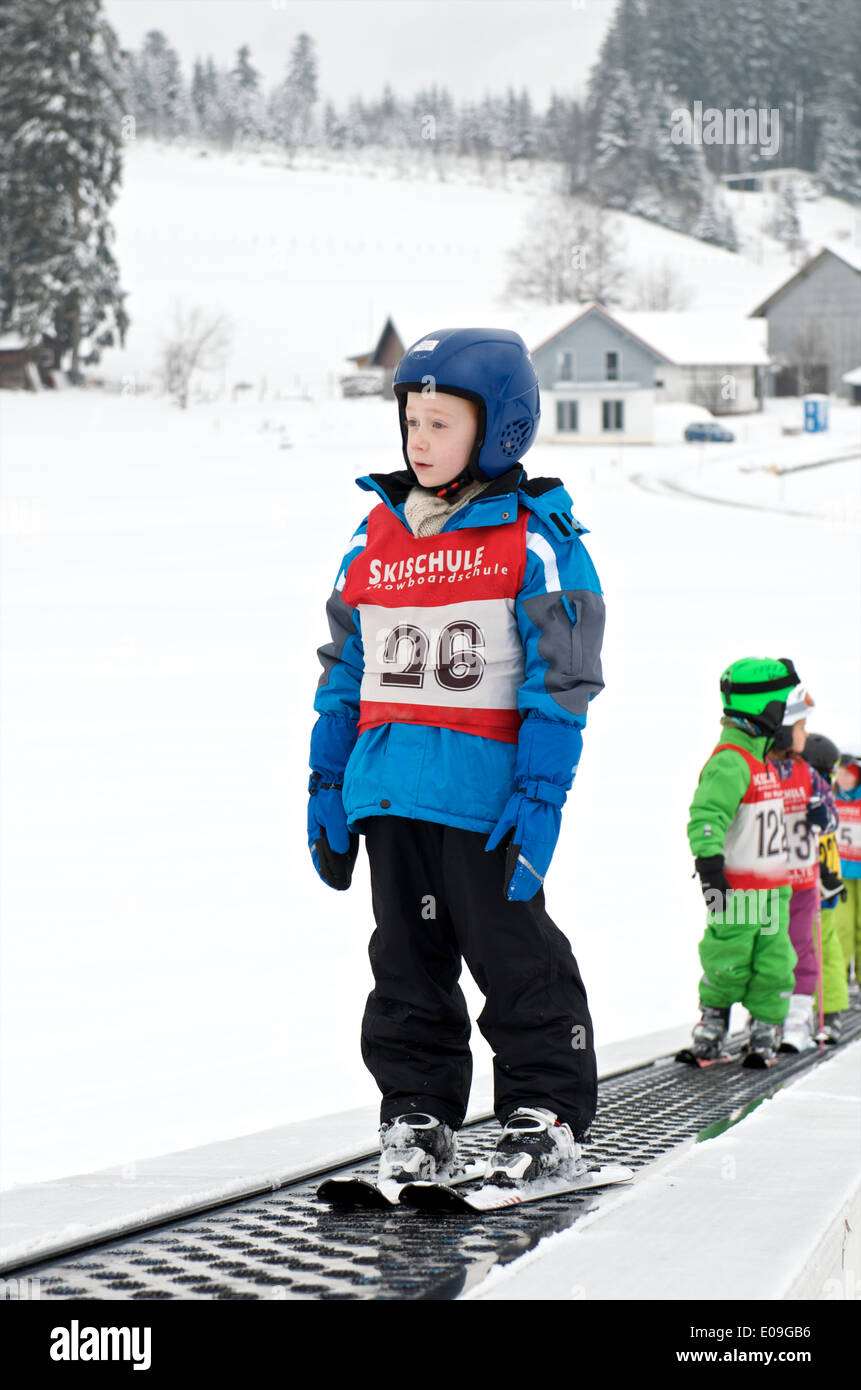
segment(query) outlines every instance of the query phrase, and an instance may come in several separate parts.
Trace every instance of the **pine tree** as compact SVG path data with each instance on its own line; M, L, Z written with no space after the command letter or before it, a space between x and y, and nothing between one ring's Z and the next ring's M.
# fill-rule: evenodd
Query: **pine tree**
M338 115L332 101L327 101L324 111L323 128L323 135L325 143L331 150L340 150L346 148L348 141L348 132L345 124Z
M861 126L853 120L843 107L825 116L820 133L820 164L819 171L823 186L828 193L856 204L861 204Z
M623 67L616 70L612 91L606 93L596 114L597 125L593 147L592 176L606 206L631 210L640 195L642 178L640 135L642 124L637 91L629 74Z
M224 92L225 121L229 134L227 143L231 145L235 139L242 143L259 139L263 128L263 114L259 72L250 63L250 47L244 44L238 51L235 66L228 75Z
M349 102L344 122L345 139L346 147L356 149L363 148L367 142L366 122L364 105L360 97L354 97ZM273 106L276 100L277 93L273 97Z
M149 135L161 140L188 133L190 123L190 102L183 78L179 56L160 30L152 30L147 33L141 52L133 57L134 89L134 111L138 135Z
M275 138L289 149L310 143L313 135L313 109L318 99L317 86L317 64L313 39L306 33L300 33L294 42L286 77L273 94L270 103L270 113L275 129Z
M204 66L200 58L194 58L193 73L190 91L191 106L194 112L198 130L205 134L207 105L206 100L206 82Z
M223 137L223 79L210 54L203 70L201 89L201 100L204 113L203 122L204 135L212 141L220 141Z
M52 340L57 366L70 351L72 380L80 381L80 365L99 361L101 348L123 342L129 322L111 244L114 232L107 216L120 182L124 111L123 73L117 38L101 12L101 0L19 0L0 15L0 206L3 210L0 246L0 327L17 331L34 345L44 336Z
M820 59L827 78L827 88L813 106L817 135L817 161L823 184L827 192L857 204L861 202L861 46L858 42L857 0L833 0L829 14L829 33L820 53Z
M786 247L794 264L798 264L805 256L806 246L803 238L798 205L798 196L795 180L786 183L778 195L774 217L768 229L772 235Z

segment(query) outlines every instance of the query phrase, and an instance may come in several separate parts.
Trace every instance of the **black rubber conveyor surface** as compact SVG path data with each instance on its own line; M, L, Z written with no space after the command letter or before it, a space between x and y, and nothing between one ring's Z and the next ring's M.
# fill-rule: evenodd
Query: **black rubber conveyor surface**
M476 1216L439 1216L406 1209L340 1211L318 1203L314 1194L323 1174L260 1197L253 1197L16 1270L16 1277L39 1276L39 1299L158 1300L193 1299L451 1300L480 1281L494 1265L522 1255L550 1233L564 1230L621 1189L567 1195L534 1205ZM842 1045L799 1055L784 1054L770 1070L749 1070L732 1063L700 1071L665 1059L601 1081L598 1112L586 1154L590 1163L623 1162L638 1170L688 1141L717 1134L783 1085L820 1064L861 1035L861 1008L847 1013ZM490 1151L500 1130L492 1120L461 1130L460 1149L471 1158ZM371 1160L362 1170L373 1176L377 1163Z

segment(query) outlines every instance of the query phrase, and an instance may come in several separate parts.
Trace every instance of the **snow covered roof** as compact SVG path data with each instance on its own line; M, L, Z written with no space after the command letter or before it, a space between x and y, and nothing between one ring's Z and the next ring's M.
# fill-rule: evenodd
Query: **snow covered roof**
M28 345L19 334L12 332L4 334L0 335L0 351L18 350L25 349Z
M618 311L613 314L619 323L653 346L676 365L766 365L771 361L767 348L767 322L762 319L752 319L732 311L694 311L636 312Z
M770 360L766 345L767 325L763 319L752 319L732 311L656 311L652 312L613 310L590 304L562 304L543 307L510 316L512 327L521 334L532 352L554 338L590 310L596 307L659 356L676 365L767 365Z
M854 269L861 272L861 246L841 243L837 244L833 243L825 243L822 249L827 251L843 260Z
M549 305L532 305L511 311L507 314L507 321L512 330L518 332L533 353L548 341L555 337L589 309L592 305L574 301Z
M623 323L619 315L597 302L560 304L527 309L519 312L508 313L508 324L523 337L532 354L546 345L568 328L577 320L596 311L634 337L659 360L666 355L654 344L644 340L637 330Z
M861 386L861 366L842 374L841 380L850 385L857 385Z
M842 261L852 269L861 273L861 248L841 243L839 248L833 245L824 245L813 255L792 275L781 284L761 303L751 311L752 316L761 316L794 285L806 277L826 255L830 255Z

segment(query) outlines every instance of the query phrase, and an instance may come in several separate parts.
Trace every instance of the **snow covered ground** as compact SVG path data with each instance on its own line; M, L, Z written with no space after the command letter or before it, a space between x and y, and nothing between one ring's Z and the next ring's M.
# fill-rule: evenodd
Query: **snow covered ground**
M305 840L307 751L327 600L346 541L369 506L353 479L402 466L394 403L330 395L342 354L370 347L397 295L419 332L454 313L463 321L500 286L505 249L529 214L523 191L364 181L345 170L323 195L319 170L283 197L284 170L249 160L218 161L144 148L134 150L116 223L135 325L126 353L109 353L104 376L128 389L1 395L2 511L0 874L2 1185L31 1182L138 1159L375 1101L358 1049L359 1024L371 978L365 948L373 924L364 854L348 894L333 894L314 875ZM694 1015L702 910L684 835L690 795L718 730L717 674L730 659L749 653L791 654L818 704L810 726L843 741L859 739L857 463L776 478L738 469L851 451L861 412L835 408L832 432L815 442L780 435L786 404L734 424L738 444L615 451L538 444L527 458L528 472L564 478L607 595L606 688L592 708L580 772L547 888L548 909L575 943L601 1043L679 1023ZM170 293L244 315L226 385L249 379L255 391L179 410L144 389ZM778 507L765 513L646 490L633 477L687 479L691 490ZM251 239L277 236L288 249L279 279ZM401 255L366 223L372 215L403 240ZM475 1032L476 1070L489 1070L489 1050ZM416 253L423 220L431 259ZM473 1014L482 1001L467 980Z
M679 443L683 428L681 421L693 418L690 407L680 403L658 407L657 437L663 447L623 450L620 467L641 485L658 485L728 504L767 512L861 524L861 411L832 397L828 431L784 436L783 428L800 428L802 405L796 398L769 399L763 412L721 420L735 435L734 443ZM590 467L600 467L600 449L590 451L599 457Z
M361 473L400 466L395 408L381 401L199 406L183 415L158 399L89 392L2 397L6 533L3 546L2 759L3 1148L3 1183L30 1181L125 1161L368 1102L376 1093L359 1057L358 1028L370 977L365 951L372 921L364 855L349 894L333 894L314 875L305 843L307 752L326 602L344 546L368 503L352 481ZM548 888L549 910L574 940L602 1042L680 1022L694 1011L701 909L683 831L691 790L717 730L717 673L733 656L762 651L791 654L817 700L815 727L844 740L858 737L857 531L846 523L784 518L643 493L603 454L594 467L566 448L535 446L529 469L568 480L607 597L606 689L593 706L583 760ZM489 1067L488 1048L476 1035L477 1067ZM283 421L292 447L279 447Z

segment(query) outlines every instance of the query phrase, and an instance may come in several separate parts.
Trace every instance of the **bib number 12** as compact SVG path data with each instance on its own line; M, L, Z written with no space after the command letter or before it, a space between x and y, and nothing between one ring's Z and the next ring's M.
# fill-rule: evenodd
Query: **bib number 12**
M760 859L773 856L785 856L787 850L785 824L782 817L775 808L770 808L766 811L757 813L756 818L758 829L758 855Z

